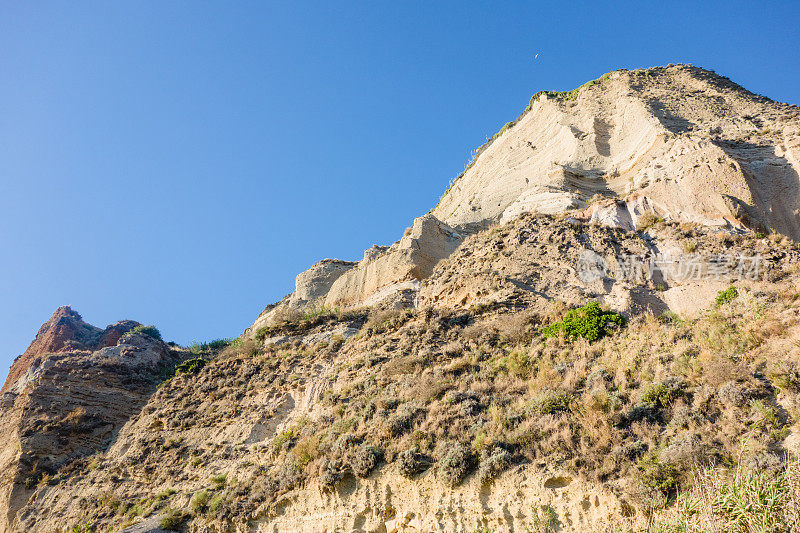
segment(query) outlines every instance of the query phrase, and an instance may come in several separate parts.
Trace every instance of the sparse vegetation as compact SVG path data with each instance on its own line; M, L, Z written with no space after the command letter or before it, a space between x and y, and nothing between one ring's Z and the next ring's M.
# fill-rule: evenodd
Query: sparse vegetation
M194 358L185 361L175 366L175 375L182 374L196 374L206 365L207 361L201 358Z
M273 516L292 491L318 486L327 492L358 487L396 472L419 483L463 484L474 470L476 483L487 484L482 490L495 490L527 470L552 465L593 483L620 480L631 509L654 510L664 524L693 524L697 514L670 518L660 512L678 512L698 485L697 465L708 465L737 488L721 489L731 509L759 507L740 497L757 472L780 473L784 442L796 421L800 379L791 322L800 310L794 271L778 284L744 291L716 306L711 295L705 311L692 316L634 314L627 320L593 302L570 310L565 302L541 300L492 272L490 254L524 238L526 227L498 226L476 237L475 249L488 250L485 263L465 255L437 268L436 276L486 276L494 293L479 296L486 305L466 301L453 308L427 306L415 311L380 309L300 315L270 327L265 334L286 336L280 343L265 345L245 338L219 349L199 345L197 357L182 363L186 377L165 382L123 436L126 458L103 452L75 463L75 475L63 479L60 472L37 471L37 495L59 489L49 480L64 479L92 495L81 509L82 524L91 519L102 532L145 516L162 516L181 504L186 506L185 529L235 522L242 516ZM532 531L557 531L559 518L551 508L534 506L523 513ZM343 325L360 331L339 346L301 343L303 336L341 331ZM88 414L68 408L59 419L65 431L92 421ZM170 490L137 495L131 479L146 479L151 486L180 488L180 498ZM693 234L705 253L738 245ZM535 239L566 240L549 222L537 228ZM590 238L624 239L599 227L574 231L597 231ZM236 430L236 438L222 443L215 435ZM560 489L571 481L558 477L551 486ZM742 482L733 482L731 466L736 464ZM564 300L585 303L585 292ZM784 489L770 485L764 491L773 495ZM704 531L689 527L662 531Z
M169 531L180 531L188 518L184 512L169 508L165 510L165 511L159 522L159 527L164 530Z

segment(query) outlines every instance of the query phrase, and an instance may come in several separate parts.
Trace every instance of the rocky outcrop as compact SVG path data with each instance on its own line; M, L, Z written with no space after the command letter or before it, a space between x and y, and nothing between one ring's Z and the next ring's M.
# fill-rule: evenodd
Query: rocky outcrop
M429 276L438 262L450 255L463 240L463 236L428 213L416 219L411 227L406 230L403 237L391 246L374 246L366 250L363 259L357 263L328 259L315 263L311 268L297 276L295 291L278 303L267 307L244 334L252 336L262 327L274 324L292 313L312 305L343 309L381 305L400 307L413 307L419 290L419 282Z
M453 185L432 213L440 219L457 228L480 226L499 220L507 221L524 212L553 213L585 208L594 197L613 197L629 204L631 195L644 199L668 219L711 225L741 224L763 231L774 231L800 239L800 186L797 153L800 142L800 112L796 107L777 103L753 94L722 77L702 69L681 65L643 70L613 72L571 93L537 93L526 112L479 152L473 163Z
M27 500L37 484L45 482L66 463L104 449L109 445L116 430L144 404L154 387L152 379L163 366L174 359L165 343L142 333L129 333L139 323L132 321L119 322L103 330L83 322L79 314L67 307L60 307L42 327L28 349L14 364L14 376L10 375L3 389L0 416L0 468L0 532L11 531L16 512Z
M751 93L714 72L682 64L635 71L618 70L568 93L541 92L534 95L524 113L478 150L472 161L430 213L417 219L407 234L391 247L371 247L357 264L318 264L299 276L296 291L279 304L267 308L248 331L252 335L259 327L273 323L288 307L301 309L314 299L328 307L346 308L377 305L414 306L421 281L429 276L437 262L451 254L465 236L498 223L505 224L526 213L569 214L577 220L633 231L643 216L674 222L686 222L716 228L733 234L747 232L779 232L797 241L800 237L800 111L797 107L779 103Z
M252 325L245 331L245 335L251 336L262 327L270 325L280 320L288 314L295 313L309 306L318 304L323 302L328 292L335 281L344 274L355 267L359 263L334 259L324 259L313 264L310 268L296 276L295 285L295 291L286 296L280 302L267 306Z
M418 289L418 282L431 274L436 264L455 250L463 239L462 235L429 214L415 220L413 224L399 241L387 249L379 251L371 249L366 252L363 260L354 268L343 275L333 283L325 299L325 305L332 307L338 306L351 307L377 304L400 291L406 290L415 293Z
M115 345L122 335L134 328L139 323L127 320L109 326L104 330L93 326L84 322L79 314L67 306L62 306L55 311L49 320L42 325L35 338L23 354L16 358L12 365L5 383L0 390L0 394L7 392L12 388L20 377L26 373L35 359L49 353L55 353L80 350L95 350L105 347Z

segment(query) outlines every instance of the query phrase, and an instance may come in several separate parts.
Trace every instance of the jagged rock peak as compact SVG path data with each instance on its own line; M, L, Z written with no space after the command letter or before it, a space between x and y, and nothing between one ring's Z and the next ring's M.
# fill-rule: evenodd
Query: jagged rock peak
M116 345L122 335L140 324L130 320L124 320L108 326L104 329L99 328L85 322L80 314L67 305L56 309L50 318L40 328L36 336L24 353L15 359L0 393L7 392L14 384L28 369L34 358L50 353L55 353L86 350L93 351L103 348Z

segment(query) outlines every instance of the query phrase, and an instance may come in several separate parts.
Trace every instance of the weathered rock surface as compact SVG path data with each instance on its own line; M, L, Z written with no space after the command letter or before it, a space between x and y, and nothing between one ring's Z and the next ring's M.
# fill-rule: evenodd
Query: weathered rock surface
M0 390L0 394L7 392L14 386L18 379L26 373L35 359L49 353L54 353L78 350L94 350L109 346L114 346L122 335L135 327L139 323L127 320L109 326L104 330L85 323L77 312L73 311L69 306L62 306L56 310L49 320L42 325L34 340L22 355L16 358L13 363L6 381Z
M623 503L614 494L600 486L573 478L567 474L547 474L534 468L521 467L505 473L490 484L483 485L476 478L454 489L444 488L431 471L411 481L390 468L363 481L349 476L337 491L327 491L315 485L288 495L277 516L254 524L253 531L274 533L287 531L309 533L324 531L375 531L398 532L406 531L433 532L480 531L482 527L492 531L535 531L542 518L542 509L548 509L562 517L559 532L610 531L621 522Z
M345 308L380 305L415 306L420 281L428 277L438 261L451 255L466 235L496 223L507 223L525 213L565 214L608 227L634 230L643 216L718 228L734 234L749 231L781 233L797 241L800 234L800 109L753 94L713 72L685 64L641 70L612 72L569 93L537 92L524 113L479 150L465 172L457 179L430 213L416 220L409 233L391 247L372 247L356 265L324 266L325 275L318 277L319 263L298 277L298 289L278 305L267 308L247 331L251 335L262 326L274 323L287 307L302 308L313 298L329 307Z
M331 306L357 307L370 301L375 304L388 297L388 293L377 298L383 288L392 287L391 293L401 288L415 290L414 282L428 277L438 262L452 253L464 238L447 225L429 214L415 220L412 226L399 241L387 249L377 253L372 249L367 251L363 260L353 269L349 271L335 281L325 299L326 305Z
M753 94L727 79L700 68L680 65L636 71L615 71L571 94L538 93L524 114L479 152L473 163L453 185L432 213L440 219L457 228L480 226L502 219L506 221L527 210L550 214L583 207L596 195L619 198L630 204L629 196L644 197L653 210L672 220L714 225L742 224L764 231L776 231L800 239L800 188L798 179L800 147L800 110Z
M272 324L285 314L301 310L307 306L320 304L324 300L334 282L344 274L355 267L359 263L332 259L324 259L314 264L307 270L297 275L295 282L295 291L288 295L281 301L266 308L245 333L252 336L261 327Z
M463 240L463 236L428 213L416 219L400 240L389 247L373 246L365 251L363 259L356 263L328 259L318 262L309 269L297 276L295 291L280 302L266 308L245 333L251 337L262 327L276 323L294 310L300 310L311 305L335 308L367 307L381 304L399 307L414 307L420 281L429 276L438 262L452 253Z
M154 386L151 380L160 367L173 359L165 343L140 333L125 334L139 324L133 321L119 322L103 330L84 323L79 314L67 307L60 307L43 326L25 354L14 362L15 375L8 378L1 398L0 433L0 510L0 532L11 531L16 512L26 501L38 483L45 481L69 461L103 450L110 444L117 429L144 404Z

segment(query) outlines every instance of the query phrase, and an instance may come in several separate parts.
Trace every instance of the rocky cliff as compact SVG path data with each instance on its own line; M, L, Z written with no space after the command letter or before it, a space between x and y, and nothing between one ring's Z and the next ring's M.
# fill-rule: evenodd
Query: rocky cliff
M321 263L299 276L297 294L315 294L312 300L299 296L287 297L295 311L310 305L333 307L356 307L387 302L414 307L420 281L430 275L437 262L450 255L467 235L497 223L507 223L524 213L558 214L571 213L573 218L633 231L643 217L703 225L732 233L751 231L782 234L796 241L800 236L800 111L797 107L776 102L752 93L716 73L685 64L630 71L619 69L569 92L536 92L524 112L476 151L466 170L456 178L433 211L418 219L392 247L372 247L357 264ZM251 334L285 314L285 304L267 308L247 332ZM313 273L326 268L324 280L316 284Z
M163 341L137 330L138 322L125 320L101 329L85 323L77 312L66 306L58 309L42 327L29 347L14 363L0 397L0 428L0 469L2 476L0 487L0 531L9 531L17 510L25 503L35 487L55 477L73 461L106 449L121 426L146 402L158 371L175 359Z
M395 244L369 247L359 261L324 259L296 277L295 291L265 309L241 337L182 348L162 342L156 330L128 320L101 329L88 325L69 307L59 308L15 363L3 388L0 421L0 532L109 531L139 532L406 531L598 531L744 530L742 514L714 497L768 484L772 499L749 504L773 532L800 529L800 470L793 459L800 451L800 319L800 165L800 110L749 92L711 71L679 65L611 73L570 92L537 92L524 112L483 145L432 211L416 219Z

